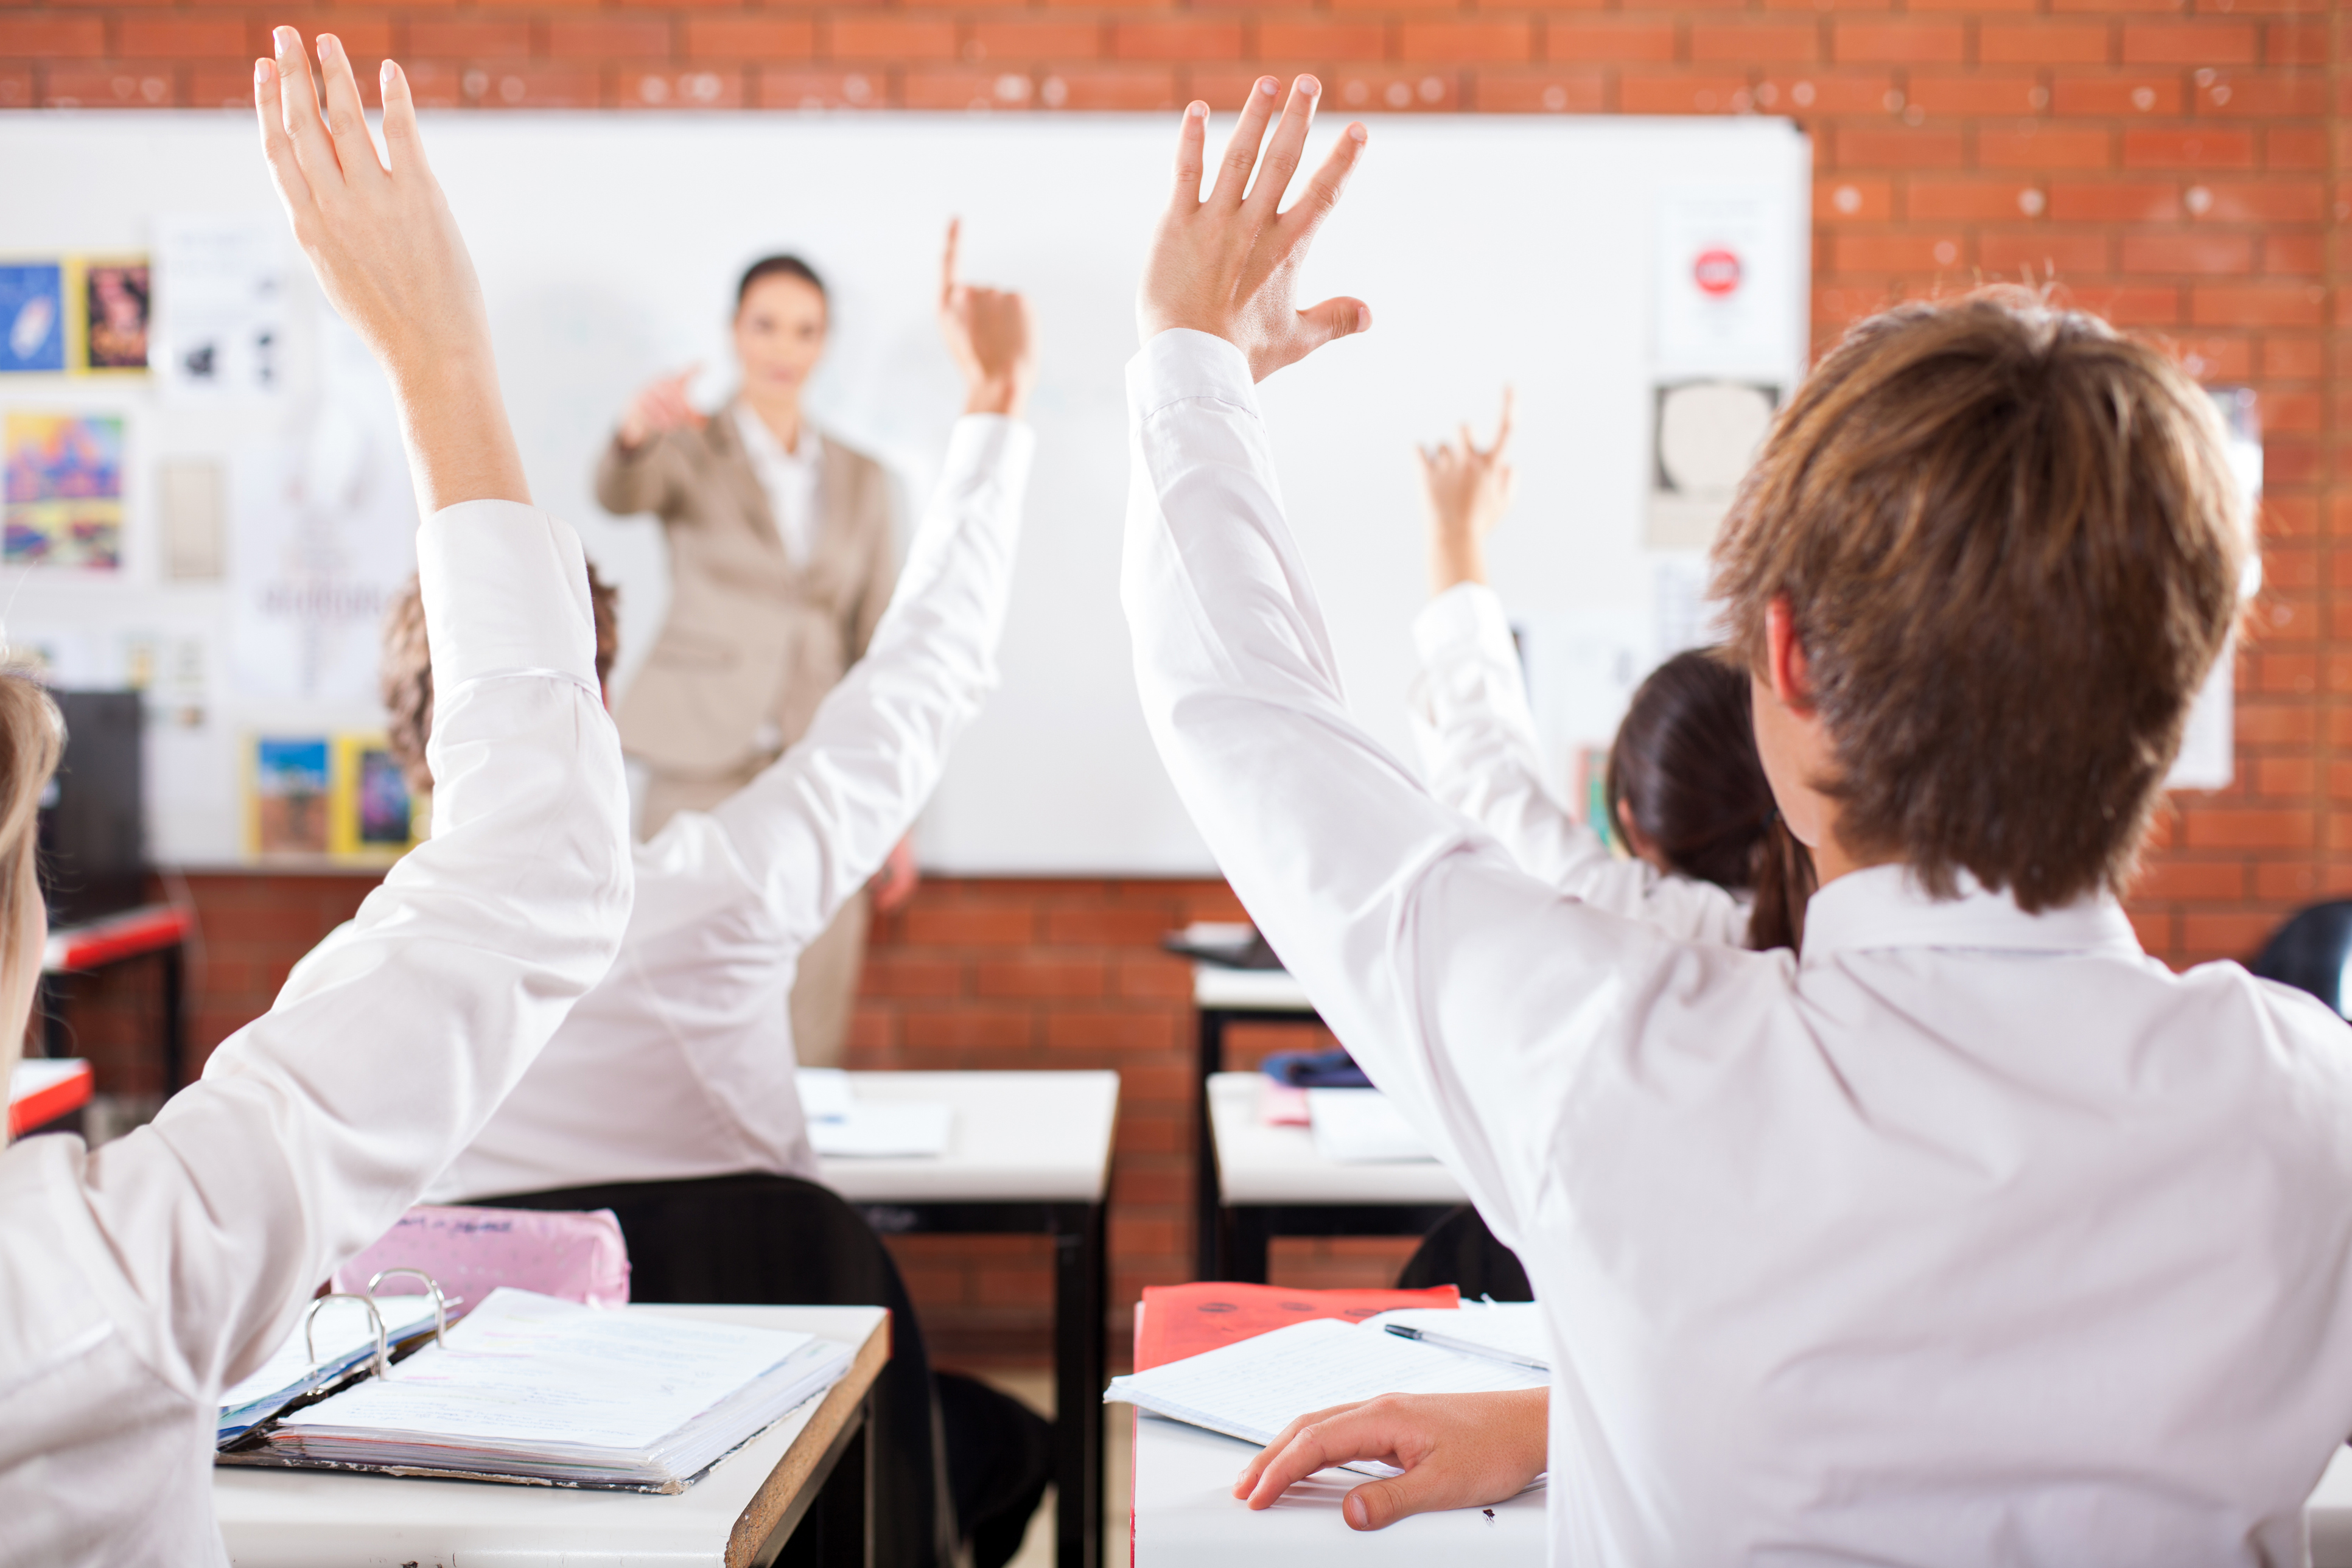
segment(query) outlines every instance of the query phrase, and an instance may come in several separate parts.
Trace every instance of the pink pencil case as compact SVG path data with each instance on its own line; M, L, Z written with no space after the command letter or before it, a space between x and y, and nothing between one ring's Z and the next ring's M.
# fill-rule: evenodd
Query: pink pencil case
M613 1211L574 1212L422 1205L411 1209L387 1234L334 1273L331 1288L338 1291L362 1292L377 1271L395 1268L420 1268L441 1285L445 1297L478 1305L496 1287L509 1285L591 1306L618 1306L628 1302L630 1269L623 1234ZM383 1295L424 1293L424 1285L413 1276L396 1275L383 1281Z
M1269 1078L1261 1078L1258 1106L1261 1123L1270 1126L1307 1126L1310 1124L1307 1092L1305 1089L1280 1083Z

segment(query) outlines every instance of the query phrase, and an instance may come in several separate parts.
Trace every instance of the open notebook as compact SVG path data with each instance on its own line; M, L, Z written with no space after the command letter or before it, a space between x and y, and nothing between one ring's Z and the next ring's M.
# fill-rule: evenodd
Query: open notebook
M1391 1393L1433 1394L1495 1392L1546 1386L1549 1374L1492 1353L1470 1353L1385 1331L1389 1320L1416 1325L1443 1321L1460 1339L1505 1354L1542 1342L1533 1306L1383 1313L1359 1324L1328 1318L1300 1322L1111 1381L1105 1401L1129 1403L1154 1414L1264 1446L1298 1415ZM1391 1468L1366 1460L1347 1468L1380 1477L1398 1473Z
M429 1344L396 1366L391 1378L371 1377L271 1422L222 1462L356 1468L659 1492L678 1492L721 1457L840 1378L852 1360L851 1347L802 1333L587 1307L503 1287L448 1331L443 1344Z

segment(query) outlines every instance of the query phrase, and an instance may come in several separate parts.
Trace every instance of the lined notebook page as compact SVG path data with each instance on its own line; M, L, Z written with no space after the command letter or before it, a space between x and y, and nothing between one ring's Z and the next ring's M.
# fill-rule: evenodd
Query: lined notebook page
M1263 1445L1300 1415L1392 1393L1423 1394L1496 1392L1547 1386L1546 1376L1486 1358L1464 1355L1346 1321L1325 1319L1299 1323L1113 1381L1105 1399L1136 1405L1145 1410Z

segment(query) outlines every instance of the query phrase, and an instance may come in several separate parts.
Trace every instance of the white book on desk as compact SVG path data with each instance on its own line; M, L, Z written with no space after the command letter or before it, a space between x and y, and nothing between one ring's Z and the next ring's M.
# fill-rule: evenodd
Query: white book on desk
M1308 1116L1316 1151L1325 1160L1345 1163L1427 1161L1434 1159L1427 1145L1382 1092L1376 1089L1310 1089L1307 1090Z
M268 1430L260 1459L676 1493L731 1449L839 1379L851 1363L851 1347L809 1335L733 1324L618 1312L501 1287L449 1332L444 1344L429 1345L396 1367L391 1379L373 1378L291 1414Z
M954 1109L946 1103L859 1100L855 1094L851 1075L840 1069L801 1068L795 1074L813 1148L821 1156L832 1158L936 1158L947 1153L951 1133Z
M1269 1443L1295 1418L1311 1412L1392 1394L1451 1394L1507 1391L1547 1386L1549 1376L1494 1357L1465 1354L1340 1320L1320 1319L1295 1324L1111 1381L1105 1401L1134 1404L1144 1410L1259 1445ZM1389 1467L1367 1460L1345 1468L1381 1477L1398 1473Z

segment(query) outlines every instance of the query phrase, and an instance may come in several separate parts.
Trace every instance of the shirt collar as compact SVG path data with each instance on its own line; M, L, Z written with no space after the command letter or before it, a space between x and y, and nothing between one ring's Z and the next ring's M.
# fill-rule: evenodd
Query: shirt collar
M801 439L795 450L789 452L783 449L772 432L747 404L738 399L731 405L738 434L749 455L758 463L805 464L813 458L816 432L803 416Z
M2104 892L2035 915L2024 912L2008 891L1989 891L1965 871L1958 873L1958 895L1946 900L1930 896L1906 866L1891 864L1851 872L1817 891L1807 905L1801 958L1806 964L1836 953L1900 948L1923 948L2055 952L2093 952L2137 957L2144 952L2119 902Z

